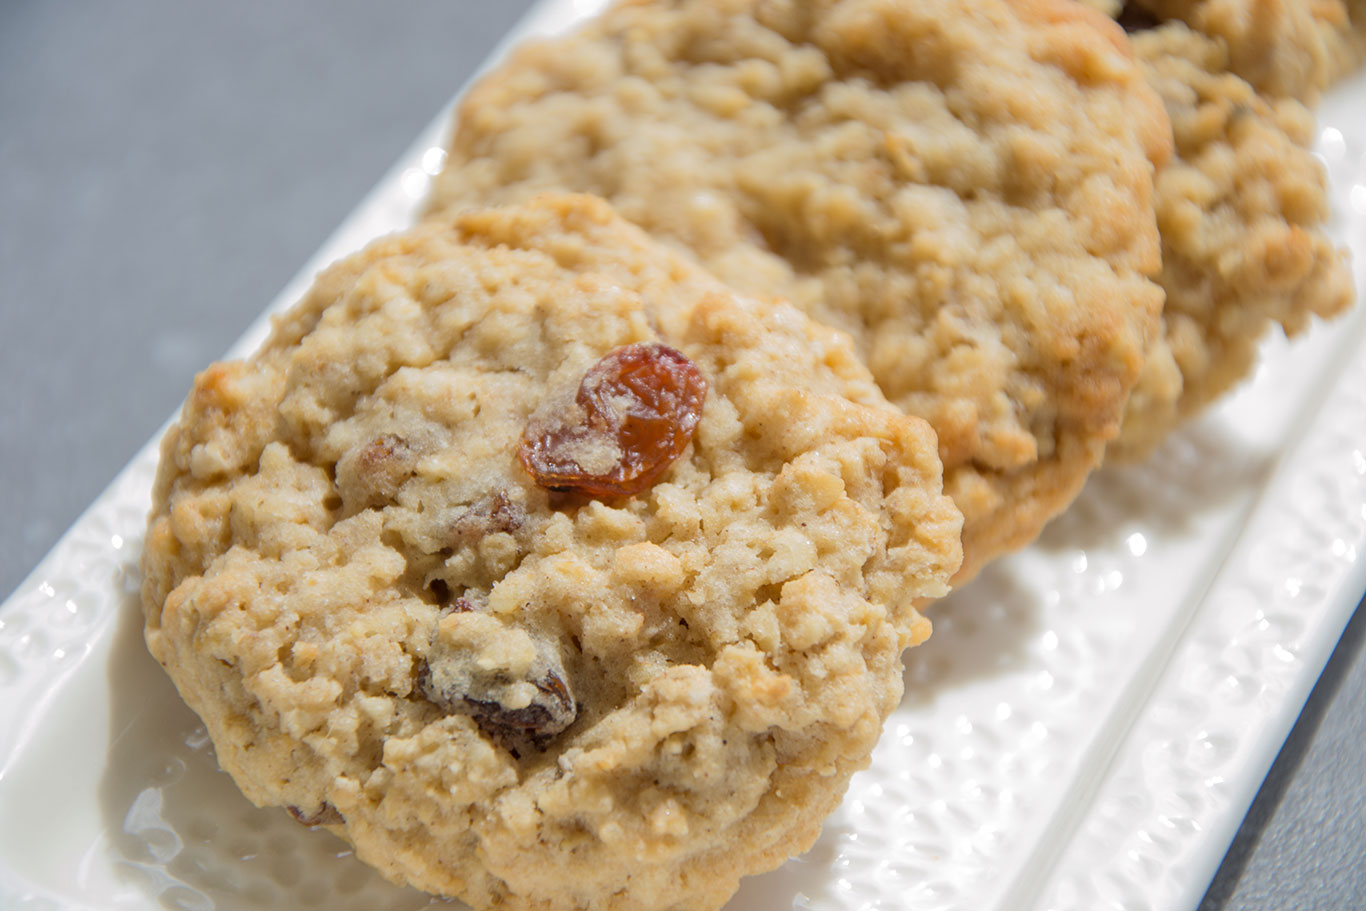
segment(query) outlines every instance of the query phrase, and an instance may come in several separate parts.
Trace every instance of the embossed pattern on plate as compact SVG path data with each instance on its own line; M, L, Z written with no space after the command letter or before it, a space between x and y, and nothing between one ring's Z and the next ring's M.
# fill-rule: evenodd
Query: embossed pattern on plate
M1145 466L1104 470L1033 548L998 563L934 612L935 636L907 657L907 692L872 760L810 853L747 883L729 907L821 911L1194 907L1366 582L1366 307L1293 343L1271 340L1259 376L1214 412L1175 437ZM31 909L415 909L447 905L385 883L327 833L304 830L281 812L252 808L217 767L202 728L142 646L134 571L157 453L153 441L79 520L0 612L0 907ZM277 310L296 300L319 267L379 234L406 224L441 161L444 113L272 306ZM1366 101L1365 76L1339 89L1323 107L1320 151L1334 184L1338 235L1355 249L1359 289L1366 270L1366 125L1353 115ZM595 12L602 0L550 0L509 41L564 28ZM264 319L233 350L248 352L266 333Z

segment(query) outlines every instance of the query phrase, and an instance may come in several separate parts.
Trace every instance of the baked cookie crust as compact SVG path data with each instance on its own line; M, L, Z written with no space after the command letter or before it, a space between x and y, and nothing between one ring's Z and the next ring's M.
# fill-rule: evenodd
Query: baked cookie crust
M1207 36L1226 44L1230 69L1264 93L1314 103L1322 91L1366 63L1366 0L1130 0L1163 20L1179 20Z
M582 909L718 908L744 875L773 867L811 844L902 694L900 652L929 634L915 603L943 595L959 563L961 517L943 492L933 431L887 405L846 339L787 306L744 299L587 197L554 197L512 209L473 212L390 237L328 269L249 361L213 365L201 375L164 443L143 561L147 646L209 729L220 762L255 804L280 806L351 841L359 857L394 879L483 908ZM663 345L690 362L706 386L698 423L681 456L636 496L590 497L541 488L518 461L528 426L573 418L583 377L611 353ZM588 471L597 455L575 454Z
M1157 173L1157 214L1164 262L1159 281L1166 294L1161 333L1155 340L1127 409L1120 436L1110 447L1108 457L1126 462L1146 457L1179 425L1195 415L1250 374L1257 362L1259 341L1275 325L1292 336L1305 329L1313 317L1330 318L1349 308L1355 295L1347 254L1326 235L1329 206L1325 172L1311 150L1315 132L1313 113L1296 99L1265 96L1234 72L1227 45L1174 21L1165 22L1112 0L1091 0L1091 6L1116 16L1126 25L1148 80L1162 97L1173 126L1175 154Z
M1117 25L1069 0L927 0L911 4L877 0L661 0L617 4L580 34L525 48L471 91L459 112L447 167L433 184L432 212L524 199L544 190L564 188L605 196L630 220L693 255L729 284L751 295L788 298L816 319L850 332L888 399L935 426L949 491L965 515L963 581L991 557L1031 541L1045 522L1070 502L1114 435L1158 320L1162 292L1147 278L1160 268L1151 175L1170 150L1170 126Z

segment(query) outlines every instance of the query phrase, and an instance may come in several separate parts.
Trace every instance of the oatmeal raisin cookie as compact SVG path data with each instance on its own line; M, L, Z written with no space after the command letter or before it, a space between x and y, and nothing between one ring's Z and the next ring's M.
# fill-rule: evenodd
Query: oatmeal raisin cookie
M587 197L570 197L463 215L393 236L330 268L248 362L217 364L202 373L164 445L143 561L147 645L206 724L220 762L254 803L287 807L303 822L327 826L389 877L487 909L715 909L734 891L741 876L771 868L810 845L902 693L900 653L929 634L915 604L944 594L959 563L961 517L941 490L941 467L930 427L887 406L844 335L818 326L789 306L744 299Z

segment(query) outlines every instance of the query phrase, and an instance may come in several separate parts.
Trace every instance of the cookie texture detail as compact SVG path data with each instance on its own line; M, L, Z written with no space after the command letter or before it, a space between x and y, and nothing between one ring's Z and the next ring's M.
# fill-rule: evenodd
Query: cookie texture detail
M1199 32L1223 44L1228 51L1230 69L1262 92L1313 103L1326 88L1366 63L1366 0L1130 0L1165 21L1180 20Z
M1174 21L1135 17L1133 6L1098 0L1093 5L1129 23L1133 44L1148 79L1163 99L1173 126L1174 154L1157 172L1157 213L1164 263L1159 281L1166 295L1161 332L1150 348L1144 370L1127 409L1121 435L1110 447L1108 457L1131 461L1148 455L1176 428L1250 375L1257 361L1259 341L1275 326L1292 336L1306 328L1314 317L1331 318L1344 312L1354 300L1353 280L1346 251L1337 247L1326 233L1329 208L1326 174L1311 150L1315 121L1309 109L1295 99L1262 94L1235 72L1227 45Z

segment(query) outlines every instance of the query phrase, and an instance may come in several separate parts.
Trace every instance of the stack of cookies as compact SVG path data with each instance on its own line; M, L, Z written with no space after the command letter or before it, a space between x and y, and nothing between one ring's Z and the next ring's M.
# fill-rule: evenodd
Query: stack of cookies
M1366 11L1353 6L1218 0L1121 6L1098 0L626 0L574 35L521 49L466 96L423 223L330 267L250 360L206 369L165 440L143 560L147 644L208 728L221 763L249 798L341 835L389 878L486 909L717 909L748 876L809 848L902 695L901 653L930 635L922 610L1000 555L1028 544L1106 457L1138 458L1246 373L1270 324L1294 332L1351 304L1345 256L1325 237L1325 179L1308 149L1313 120L1305 104L1366 52Z

